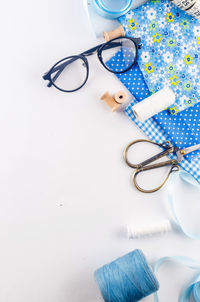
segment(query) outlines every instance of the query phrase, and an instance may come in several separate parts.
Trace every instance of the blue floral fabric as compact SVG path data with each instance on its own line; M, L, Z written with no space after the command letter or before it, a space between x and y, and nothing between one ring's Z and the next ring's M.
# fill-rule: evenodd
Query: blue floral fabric
M173 5L169 0L151 0L145 4L121 17L119 20L124 28L127 36L140 37L142 41L142 48L139 52L138 62L144 76L146 82L150 90L156 92L166 86L171 87L176 95L176 101L174 105L169 108L171 114L176 114L200 101L200 25L199 21Z

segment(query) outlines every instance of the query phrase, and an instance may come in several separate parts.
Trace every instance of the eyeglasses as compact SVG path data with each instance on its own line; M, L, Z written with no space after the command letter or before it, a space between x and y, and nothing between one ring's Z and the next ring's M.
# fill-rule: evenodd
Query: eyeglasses
M57 62L43 77L43 79L49 81L47 86L51 87L52 85L59 90L65 92L73 92L78 90L85 85L88 79L89 73L89 66L88 61L86 57L91 55L97 52L97 56L100 62L108 71L116 74L123 73L129 70L135 63L138 55L138 49L142 48L140 47L141 38L120 37L110 40L109 42L101 44L84 52L79 55L75 55L67 57Z

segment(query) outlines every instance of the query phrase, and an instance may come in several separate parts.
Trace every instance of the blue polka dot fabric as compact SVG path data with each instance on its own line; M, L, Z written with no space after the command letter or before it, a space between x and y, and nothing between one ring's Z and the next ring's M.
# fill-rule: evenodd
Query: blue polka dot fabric
M188 109L178 113L177 115L171 115L168 110L163 111L143 123L137 121L133 113L132 106L151 95L152 92L149 90L142 73L138 64L136 63L130 70L125 73L117 74L116 75L119 79L135 98L128 106L125 111L132 120L153 140L159 143L168 140L180 149L188 147L200 143L200 104L198 103L193 107L188 108ZM200 182L200 151L195 151L185 156L183 161L180 164L184 169L190 173ZM119 65L120 53L118 53L107 62L107 66L113 66L117 61Z
M170 138L170 139L177 147L181 148L185 148L200 143L200 123L199 119L200 115L200 107L197 103L195 106L179 113L175 116L171 116L168 111L164 111L158 114L153 117L155 120L163 129ZM195 156L200 156L200 151L197 151L187 155L188 160L189 159Z

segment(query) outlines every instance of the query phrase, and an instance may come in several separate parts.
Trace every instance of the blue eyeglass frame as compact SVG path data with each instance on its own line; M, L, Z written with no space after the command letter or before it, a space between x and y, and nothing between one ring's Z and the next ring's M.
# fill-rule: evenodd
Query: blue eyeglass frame
M49 81L47 87L51 87L52 85L59 90L63 92L74 92L82 88L86 83L88 79L89 75L89 65L88 61L86 57L92 55L97 51L97 56L100 62L104 67L106 69L110 72L116 74L124 73L131 69L135 63L137 59L138 55L138 49L141 49L142 45L140 44L142 39L138 38L124 37L119 37L111 40L105 43L96 46L78 55L75 55L64 58L60 60L55 64L52 67L48 72L44 74L43 79ZM103 61L102 54L103 50L108 49L119 46L122 44L119 42L113 43L114 41L119 39L123 39L130 40L134 43L136 51L135 59L134 60L132 64L126 69L122 71L116 72L118 71L113 71L108 68ZM58 78L66 66L71 63L77 60L77 59L81 59L85 65L86 69L86 77L83 83L78 88L71 90L65 90L57 86L54 81ZM59 64L66 60L69 60L63 64ZM58 69L58 71L52 78L52 74L56 72Z

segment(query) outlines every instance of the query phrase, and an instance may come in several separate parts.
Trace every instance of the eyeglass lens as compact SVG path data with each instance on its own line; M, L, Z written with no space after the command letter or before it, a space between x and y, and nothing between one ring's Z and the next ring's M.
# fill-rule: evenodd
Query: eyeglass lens
M105 45L102 50L102 59L104 64L110 71L115 72L123 72L130 68L133 64L135 62L137 51L135 43L131 40L126 38L118 38Z
M63 60L55 65L51 72L51 80L57 88L61 89L65 91L72 91L77 89L81 87L84 83L87 77L87 67L83 59L79 57L71 57Z

